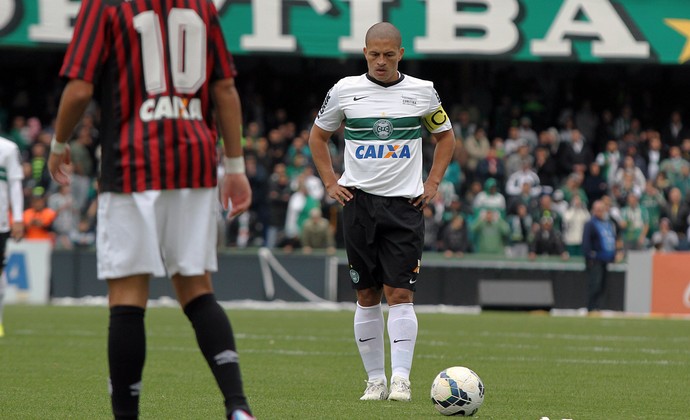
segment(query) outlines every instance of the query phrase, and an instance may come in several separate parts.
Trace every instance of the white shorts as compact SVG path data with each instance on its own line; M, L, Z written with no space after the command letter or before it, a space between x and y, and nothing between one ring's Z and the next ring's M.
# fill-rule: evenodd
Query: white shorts
M217 271L217 222L218 202L217 188L151 191L127 194L105 192L98 197L97 249L97 273L100 280L117 278L139 274L149 274L158 277L180 274L186 276L198 275Z

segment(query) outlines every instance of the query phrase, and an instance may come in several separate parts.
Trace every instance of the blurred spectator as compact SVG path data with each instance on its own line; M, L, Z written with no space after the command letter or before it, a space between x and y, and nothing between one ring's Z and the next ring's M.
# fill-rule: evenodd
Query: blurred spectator
M313 175L313 169L308 165L296 181L297 186L296 190L291 196L288 202L285 225L285 236L283 246L288 251L299 246L302 227L304 222L309 216L311 209L316 208L320 208L323 195L323 188L320 180ZM318 184L313 182L311 178L315 178Z
M467 110L459 110L456 118L453 118L452 123L454 134L457 139L465 140L474 135L477 128L477 126L471 119L471 113Z
M520 123L518 127L518 137L524 140L530 151L534 150L538 143L538 138L536 133L532 126L532 119L528 116L524 116L520 118Z
M518 149L521 144L525 144L526 140L520 137L520 129L516 126L511 126L508 130L508 134L503 143L504 144L503 148L505 153L506 158L512 154L517 152Z
M435 251L439 250L439 240L441 224L439 218L437 218L435 208L434 206L427 206L423 209L424 221L424 227L425 231L424 238L424 250L429 251Z
M74 207L73 202L70 185L60 185L57 191L49 196L47 202L47 206L56 212L56 216L52 226L55 236L56 248L72 249L72 242L70 238L70 234L76 226L76 220L78 213Z
M7 137L15 143L18 147L22 155L25 156L29 148L29 140L26 136L26 118L20 115L16 115L12 120L12 125Z
M479 214L471 227L473 242L475 252L483 254L504 254L506 245L510 234L510 228L499 212L491 210L487 210Z
M646 179L651 180L655 179L659 171L662 160L666 158L662 147L662 143L658 132L653 131L649 133L649 137L647 145L641 152L641 156L646 162L646 174L645 172Z
M47 191L51 183L50 175L47 169L47 156L48 150L45 144L38 142L34 142L31 147L31 155L30 159L31 171L31 177L34 181L34 185L43 189L43 191Z
M688 217L690 214L690 210L685 202L682 201L681 191L677 188L671 188L668 195L668 199L666 205L662 207L661 216L669 219L671 228L674 231L679 235L679 239L684 240L686 231L688 230Z
M532 194L532 187L530 183L525 183L522 187L521 193L516 196L510 197L508 201L508 214L515 214L517 211L517 207L521 204L525 205L527 210L530 214L535 211L538 207L538 198Z
M275 165L273 172L270 177L268 187L268 197L270 214L270 218L265 247L273 248L284 239L284 230L288 205L292 191L290 185L290 181L287 175L285 165L282 163Z
M624 179L627 174L631 177L630 183L632 183L636 191L641 192L645 187L646 179L642 170L635 165L634 158L630 156L625 156L623 159L622 164L616 172L613 182L619 185L624 185Z
M569 256L560 233L553 228L554 220L550 217L543 217L540 221L529 244L529 259L533 260L540 255L560 255L563 260L567 260Z
M52 225L56 217L56 211L46 206L46 196L41 192L36 192L31 199L30 207L24 211L25 238L29 240L42 239L54 240L54 236L51 230Z
M550 149L544 146L540 146L535 149L535 170L540 180L540 185L555 188L558 182L559 164L551 152Z
M87 203L89 190L91 183L91 178L94 174L95 166L89 148L93 146L93 141L89 127L83 125L78 131L76 139L70 143L70 155L72 166L71 184L75 207L79 209L84 209Z
M473 202L473 211L475 215L482 212L489 210L497 211L501 214L505 214L506 210L506 201L504 196L499 192L497 183L495 179L490 178L485 181L483 191L478 193Z
M250 239L256 239L258 245L265 246L268 233L268 227L270 223L270 208L268 204L268 181L269 175L264 167L258 164L256 156L252 155L245 156L246 174L252 190L252 202L249 210L255 219L254 226L250 228Z
M72 229L69 237L72 243L73 247L80 248L88 248L94 246L96 239L96 235L94 231L88 218L83 216L79 221L76 227Z
M478 181L483 184L487 179L492 178L501 185L505 180L505 173L506 175L503 159L501 159L495 146L491 146L485 158L479 161L476 172L477 178Z
M596 161L601 168L602 175L608 184L610 184L614 182L615 173L619 166L621 157L618 147L618 143L614 140L610 140L606 142L606 149L598 154L596 158Z
M661 217L662 210L666 205L666 200L661 192L656 189L653 182L647 181L644 192L642 194L640 200L640 206L646 210L649 216L649 229L648 238L650 237L659 230L659 221Z
M470 251L471 245L467 228L464 217L460 214L456 214L446 226L444 227L441 238L441 249L443 252L445 257L449 258L453 256L460 257L464 256L464 254Z
M621 110L619 116L614 120L613 125L613 133L616 139L620 139L632 128L633 114L632 109L630 105L624 105Z
M517 151L507 157L505 162L506 174L509 178L514 173L519 171L526 166L532 167L534 163L534 158L530 151L528 144L525 140L521 139L518 144Z
M677 188L681 191L681 195L683 199L687 202L690 197L690 165L682 166L680 172L680 176L676 178L676 182L671 185Z
M475 173L478 165L481 160L485 159L489 152L490 144L483 127L477 127L474 134L464 139L464 145L468 156L466 166L466 172L471 179L473 179Z
M562 232L562 215L555 209L553 205L553 201L551 196L547 194L542 194L539 198L539 205L535 212L532 216L534 221L539 221L546 217L552 219L553 228L559 232Z
M646 210L639 205L639 200L637 196L630 193L627 197L627 205L621 209L621 223L620 221L621 234L625 250L639 250L644 248L646 244L649 227L649 216Z
M521 193L523 184L528 183L531 187L531 193L535 196L541 195L542 189L537 173L533 169L531 163L524 161L520 170L510 175L505 186L506 195L511 196L519 195Z
M601 173L600 166L597 162L592 162L589 167L589 170L586 175L583 184L583 188L590 204L592 203L600 198L608 192L608 183Z
M682 158L680 149L678 146L674 146L669 149L669 156L660 163L660 170L666 177L672 185L676 185L679 181L679 179L682 175L682 167L686 166L690 166L690 163Z
M464 179L462 170L458 160L454 158L450 162L444 175L442 181L440 186L439 184L439 192L443 192L445 186L445 191L450 194L445 195L449 195L460 194L461 192Z
M563 193L563 198L567 203L571 203L573 198L577 195L579 197L581 202L586 209L588 206L589 200L587 195L585 191L581 186L583 182L581 175L577 173L571 173L565 180L564 184L559 190Z
M527 206L522 202L518 202L513 213L508 216L507 222L510 228L509 246L507 249L507 256L517 258L526 258L528 255L528 246L532 236L532 232L533 220Z
M563 215L563 241L567 251L570 256L582 256L582 237L585 223L590 219L590 214L586 206L579 195L573 195L570 201L570 205L565 211Z
M682 120L682 114L677 109L670 114L668 123L662 128L662 137L664 144L672 146L679 146L684 138L690 135L689 130L685 126Z
M331 254L335 253L335 246L334 233L327 219L322 216L321 208L315 207L309 210L309 217L303 222L301 232L301 244L303 253L307 254L311 253L313 249L324 249L327 253Z
M676 250L679 245L679 239L677 233L670 229L670 221L666 218L662 218L659 222L659 230L652 235L651 241L654 249L661 252L672 252Z
M593 153L590 148L585 142L583 137L579 130L574 129L571 134L571 142L561 142L558 148L557 157L558 155L558 167L560 170L557 174L562 178L573 172L577 172L584 173L587 169L589 165L594 159Z

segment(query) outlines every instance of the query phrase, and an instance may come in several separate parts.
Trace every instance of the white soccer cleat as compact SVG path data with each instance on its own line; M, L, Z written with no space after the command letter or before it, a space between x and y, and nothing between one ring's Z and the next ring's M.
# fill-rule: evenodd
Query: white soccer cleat
M388 397L388 392L387 385L385 379L378 378L380 379L367 380L367 386L363 395L359 400L384 400Z
M388 400L395 401L411 401L410 381L404 378L396 376L391 379L391 391L388 397Z

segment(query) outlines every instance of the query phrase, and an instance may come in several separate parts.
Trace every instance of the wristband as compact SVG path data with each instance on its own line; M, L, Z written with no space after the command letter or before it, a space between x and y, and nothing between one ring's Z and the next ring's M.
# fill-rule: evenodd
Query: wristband
M224 169L226 174L245 174L245 164L243 156L235 157L225 157L224 155L223 160Z
M67 143L58 142L54 136L51 141L51 145L50 149L52 154L60 155L64 154L67 147Z

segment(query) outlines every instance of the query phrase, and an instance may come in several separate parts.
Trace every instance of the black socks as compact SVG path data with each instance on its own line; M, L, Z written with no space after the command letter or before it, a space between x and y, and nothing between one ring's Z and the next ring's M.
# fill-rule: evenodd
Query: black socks
M134 306L115 306L110 309L110 318L108 340L108 355L110 374L110 389L113 413L116 419L136 419L138 415L138 406L142 375L146 352L146 342L144 320L145 309Z
M238 408L250 412L243 390L240 368L232 330L228 317L222 308L217 302L213 294L207 294L195 298L184 307L184 312L191 322L196 334L198 345L210 368L225 399L226 413L229 419L232 412Z

